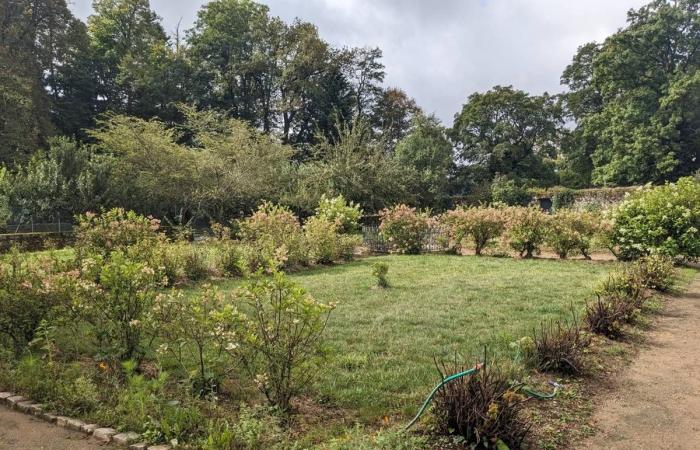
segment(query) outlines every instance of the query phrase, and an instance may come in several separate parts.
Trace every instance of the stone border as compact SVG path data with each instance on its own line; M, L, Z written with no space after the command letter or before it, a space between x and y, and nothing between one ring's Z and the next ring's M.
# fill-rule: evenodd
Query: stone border
M45 411L44 405L34 402L19 395L16 395L8 391L6 392L0 392L0 405L4 405L13 410L33 416L63 428L83 433L102 444L107 444L112 443L133 450L171 450L170 445L154 445L150 446L143 442L138 442L141 436L134 432L129 432L119 433L115 430L111 428L101 427L96 424L88 424L80 420L62 416L58 416Z

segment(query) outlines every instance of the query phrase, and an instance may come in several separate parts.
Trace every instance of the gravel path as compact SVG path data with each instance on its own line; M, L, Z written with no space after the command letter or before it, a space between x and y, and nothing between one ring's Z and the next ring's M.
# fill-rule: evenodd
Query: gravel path
M638 356L616 381L616 387L594 414L593 420L600 431L581 446L588 449L700 449L700 276L696 278L685 296L670 299L666 310L648 336L647 342Z
M0 406L0 449L7 450L105 450L105 448L90 440L82 433L70 431L43 421L31 416L13 411L4 406Z

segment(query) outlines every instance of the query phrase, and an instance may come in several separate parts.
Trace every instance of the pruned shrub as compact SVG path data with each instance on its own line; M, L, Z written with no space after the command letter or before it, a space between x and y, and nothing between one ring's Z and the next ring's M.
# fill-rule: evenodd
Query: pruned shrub
M427 234L431 230L432 220L428 214L417 210L404 204L400 204L391 208L385 209L380 212L380 217L381 221L379 229L381 234L388 242L392 252L404 254L417 254L421 253Z
M162 238L160 231L160 222L156 219L142 216L132 211L127 211L121 208L116 208L99 214L87 213L77 217L78 223L76 233L76 248L81 252L94 252L106 257L113 251L124 251L129 247L139 244L145 244L143 248L148 248L151 244Z
M316 217L327 220L335 224L337 228L337 232L342 234L349 233L356 233L359 229L359 221L362 215L362 210L359 205L351 201L349 202L341 195L329 199L324 193L321 198L318 206L315 212Z
M530 427L522 413L525 397L516 391L512 386L507 373L488 360L474 375L461 378L448 383L439 390L434 399L434 411L439 431L445 434L453 434L463 437L467 445L474 448L502 448L503 444L509 448L519 448L527 434ZM441 380L453 373L464 370L460 367L443 367L440 371Z
M372 264L372 274L376 279L377 287L381 288L385 288L389 287L389 285L387 277L389 269L389 265L387 263L379 261L381 262L376 262Z
M264 202L252 216L238 222L240 238L243 242L258 249L262 252L266 252L271 248L275 251L282 248L285 255L284 265L293 266L307 263L307 254L301 225L298 218L288 208Z
M568 256L577 251L587 258L590 258L589 253L591 242L595 235L596 229L594 219L590 213L568 210L564 210L550 216L546 232L546 242L557 254L562 259L566 259Z
M491 197L493 202L502 203L512 206L526 206L532 201L532 196L523 185L504 175L497 175L494 179L491 185Z
M530 258L539 251L546 237L548 220L547 215L538 208L534 207L513 207L506 210L507 219L506 232L507 241L514 250L518 251L521 257Z
M597 293L597 299L593 303L589 303L586 308L586 321L590 330L596 334L600 334L612 339L617 339L623 336L623 326L627 319L630 307L628 303L623 299L617 296L603 296Z
M504 229L505 223L502 209L490 207L476 207L474 208L458 208L447 212L440 217L440 223L446 231L449 237L450 247L454 247L456 251L460 251L466 239L469 238L474 242L476 255L481 255L483 250L494 239L500 236Z
M223 349L239 360L268 402L284 411L290 410L290 400L313 380L316 362L321 343L321 338L333 306L317 302L302 288L290 280L281 272L273 272L270 277L259 274L238 291L237 295L250 312L247 318L242 320L239 312L233 308L224 309L218 316L222 329L240 329L241 346L236 349L224 344Z
M525 355L530 364L538 370L545 372L555 372L567 374L577 374L582 371L584 350L590 343L590 338L581 328L575 316L571 322L565 323L559 322L541 323L540 328L533 331L532 340L532 345L526 350Z
M636 261L634 269L646 287L660 291L667 292L673 287L675 279L675 270L673 261L670 257L656 254L643 257Z
M614 227L611 238L613 245L617 246L619 257L624 260L630 260L655 253L693 260L700 257L700 183L692 178L688 177L679 179L676 183L668 183L664 186L646 187L629 195L614 212Z

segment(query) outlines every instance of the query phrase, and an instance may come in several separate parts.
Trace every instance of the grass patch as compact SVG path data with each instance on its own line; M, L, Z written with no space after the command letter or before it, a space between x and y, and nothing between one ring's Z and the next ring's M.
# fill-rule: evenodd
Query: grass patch
M329 361L321 374L315 397L320 401L354 412L362 422L376 423L386 417L402 421L412 414L437 381L434 359L453 360L456 354L466 357L480 354L486 344L496 353L508 352L508 343L530 333L540 322L565 318L570 315L570 305L580 311L595 287L613 265L580 261L518 260L499 258L425 255L421 256L390 256L364 259L343 265L296 273L291 276L321 302L335 302L339 305L332 315L325 334L331 349ZM371 265L379 261L389 264L389 289L377 289ZM239 281L221 283L222 290L234 289Z

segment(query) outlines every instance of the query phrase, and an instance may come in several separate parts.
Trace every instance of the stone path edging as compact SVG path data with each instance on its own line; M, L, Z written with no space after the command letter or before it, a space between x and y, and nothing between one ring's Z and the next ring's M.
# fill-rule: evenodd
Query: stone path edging
M45 411L44 405L34 402L19 395L16 395L8 391L6 392L0 392L0 405L4 405L19 412L34 416L48 422L69 430L83 433L104 444L115 444L133 450L171 450L170 445L148 445L144 442L138 442L141 436L134 432L127 432L119 433L115 430L111 428L101 427L96 424L88 424L80 420L62 416L58 416Z

